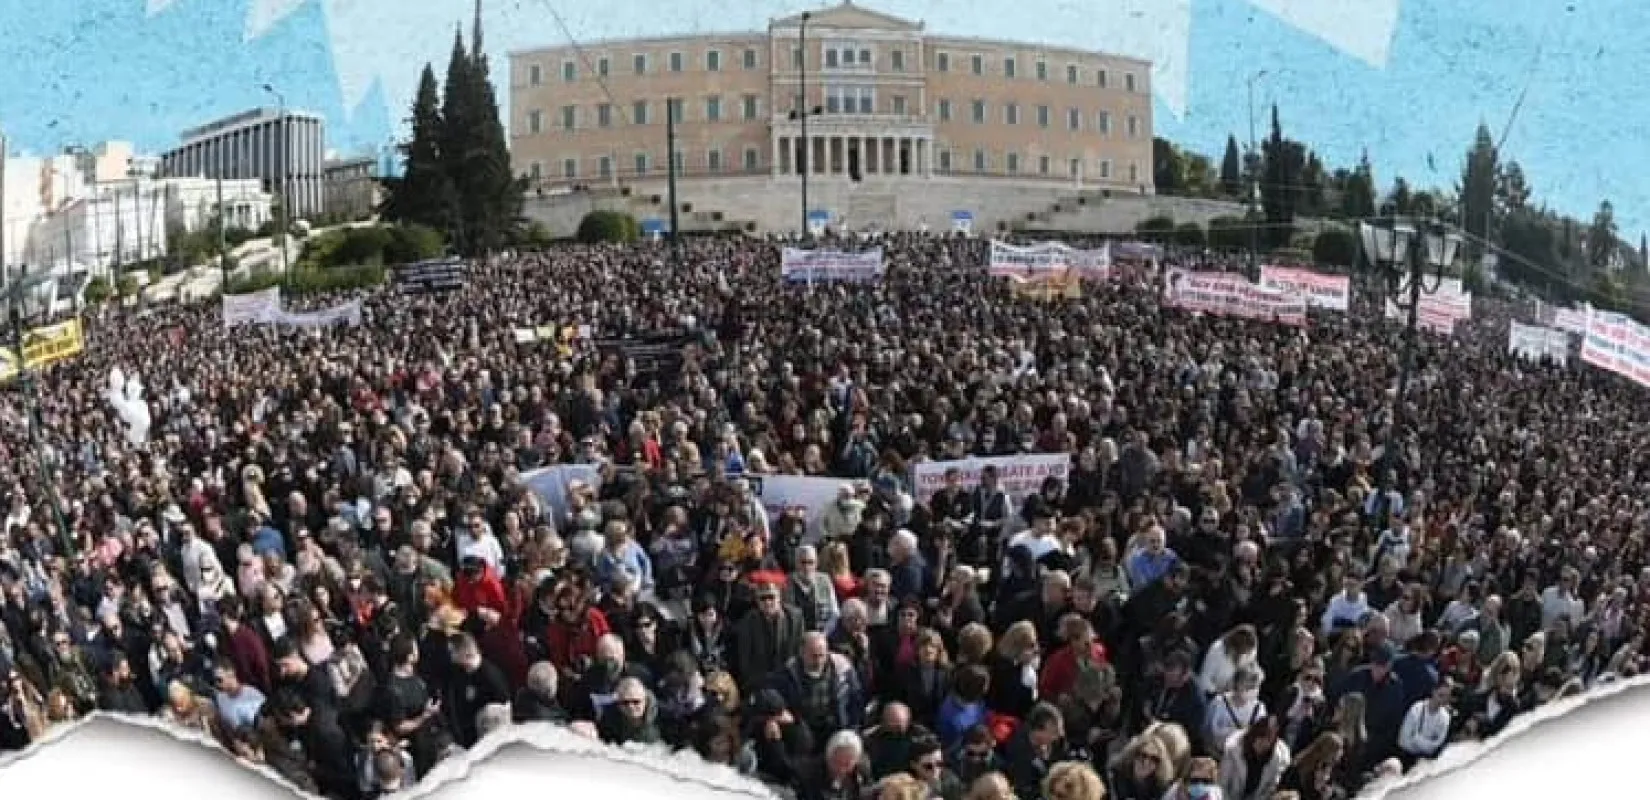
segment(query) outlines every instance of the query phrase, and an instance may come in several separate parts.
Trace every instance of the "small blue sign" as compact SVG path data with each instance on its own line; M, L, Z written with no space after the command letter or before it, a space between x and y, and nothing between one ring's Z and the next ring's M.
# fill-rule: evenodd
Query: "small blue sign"
M951 217L953 221L973 221L973 215L971 211L961 210L956 210L951 212Z
M826 210L813 210L808 212L808 219L810 223L827 224L830 220L830 212Z
M660 219L646 219L641 222L642 233L649 235L660 235L666 231L667 227L665 222Z

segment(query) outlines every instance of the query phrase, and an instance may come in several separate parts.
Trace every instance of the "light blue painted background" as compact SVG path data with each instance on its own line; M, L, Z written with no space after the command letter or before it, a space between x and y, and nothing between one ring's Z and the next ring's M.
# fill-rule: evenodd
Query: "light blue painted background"
M1624 237L1630 240L1650 222L1650 195L1641 176L1650 162L1650 106L1638 99L1637 82L1650 65L1640 32L1650 28L1650 4L1639 0L1260 0L881 0L867 6L925 22L935 32L1043 41L1142 56L1153 60L1157 133L1218 158L1228 132L1248 138L1247 80L1260 69L1270 74L1256 83L1258 113L1275 100L1281 107L1286 134L1311 144L1333 165L1348 165L1367 147L1383 190L1397 173L1420 185L1453 185L1475 126L1483 119L1500 136L1523 89L1528 93L1507 137L1506 154L1522 162L1540 200L1586 219L1602 198L1614 200ZM363 153L381 147L398 129L423 61L445 62L455 23L471 19L472 0L0 0L0 123L21 148L48 153L65 144L124 138L154 152L173 144L179 130L270 100L259 87L272 82L291 105L326 115L330 147ZM505 80L508 50L566 41L552 7L580 42L614 37L764 28L768 19L816 5L795 0L608 0L602 3L486 0L483 23L495 78Z

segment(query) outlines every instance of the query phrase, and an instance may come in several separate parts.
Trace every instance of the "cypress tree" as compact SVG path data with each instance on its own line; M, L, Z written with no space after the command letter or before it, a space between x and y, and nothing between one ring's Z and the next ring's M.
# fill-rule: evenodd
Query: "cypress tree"
M522 215L524 183L514 175L508 143L495 91L491 83L488 59L482 51L480 0L477 0L472 43L473 48L467 74L472 130L473 156L467 165L472 192L466 199L475 204L476 215L471 226L470 246L475 253L490 252L504 246L517 226Z
M387 198L381 210L382 217L392 222L422 224L442 232L449 228L453 189L441 158L440 144L444 132L439 86L431 65L425 64L409 119L411 139L399 147L404 160L404 169L401 178L386 182Z
M473 254L471 233L476 215L474 179L469 168L476 148L471 58L465 48L461 31L455 30L454 44L447 70L441 116L442 131L440 149L442 168L453 189L449 226L452 244L461 254Z

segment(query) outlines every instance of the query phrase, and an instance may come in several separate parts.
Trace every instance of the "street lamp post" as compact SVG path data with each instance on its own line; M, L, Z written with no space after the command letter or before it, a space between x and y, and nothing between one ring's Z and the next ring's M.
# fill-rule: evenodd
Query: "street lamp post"
M800 187L801 213L801 224L800 233L806 239L810 237L808 193L809 174L811 167L812 146L808 136L808 118L810 114L808 99L806 76L807 64L807 25L812 13L804 11L800 16L799 29L799 41L800 61L798 65L799 81L799 99L797 108L791 113L800 120L801 147L798 162L801 174Z
M291 201L288 182L291 167L290 158L292 150L290 141L291 127L287 118L286 103L283 95L267 82L262 88L276 99L277 103L281 150L278 166L280 176L278 182L279 201L278 205L277 236L279 243L283 280L291 281L287 250L290 231L288 206Z
M1260 199L1259 170L1263 168L1264 160L1260 157L1254 98L1256 82L1268 74L1268 70L1262 69L1251 75L1247 81L1248 111L1250 135L1249 140L1249 152L1261 162L1250 172L1249 191L1249 210L1251 218L1249 227L1249 259L1250 275L1252 279L1258 279L1257 259L1258 243L1258 208Z
M676 135L676 118L682 102L679 98L666 97L667 174L667 191L670 204L670 239L675 266L679 269L681 262L681 249L679 223L679 213L680 205L677 194L677 179L678 165Z
M1461 237L1436 220L1415 222L1394 218L1379 226L1366 223L1360 225L1360 235L1365 255L1382 279L1385 299L1389 299L1405 313L1405 330L1396 392L1393 399L1393 411L1383 457L1385 464L1381 478L1394 477L1399 463L1398 452L1405 405L1414 367L1419 334L1419 311L1422 295L1435 293L1441 284L1444 268L1455 261L1461 242Z
M15 359L16 377L19 385L29 444L41 491L45 493L53 513L53 518L65 556L72 556L76 549L70 531L65 521L56 491L51 484L51 474L39 438L39 419L36 389L25 358L24 304L27 299L53 278L49 270L22 274L9 285L4 296L12 342L12 354Z

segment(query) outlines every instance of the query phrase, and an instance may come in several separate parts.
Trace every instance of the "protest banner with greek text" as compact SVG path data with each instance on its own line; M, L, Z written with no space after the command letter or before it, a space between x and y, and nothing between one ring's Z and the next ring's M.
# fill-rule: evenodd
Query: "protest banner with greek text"
M1349 276L1324 274L1305 269L1270 265L1261 265L1260 270L1260 286L1288 293L1299 293L1310 307L1346 312L1350 309L1351 291Z
M785 282L802 283L867 282L879 279L886 273L886 262L881 247L861 252L847 252L829 249L806 250L794 248L782 248L781 273Z
M1557 329L1511 321L1509 327L1509 336L1508 349L1514 355L1534 361L1549 359L1558 364L1566 364L1571 336L1567 332Z
M945 473L954 468L959 471L962 485L966 490L978 486L981 472L987 466L997 467L1000 486L1017 502L1040 490L1043 481L1050 477L1065 481L1072 463L1069 454L1027 454L1023 455L920 462L912 467L913 494L918 501L926 502L945 486Z
M1165 275L1165 305L1183 310L1298 326L1306 325L1306 301L1299 295L1266 288L1250 282L1242 274L1192 271L1170 268Z

